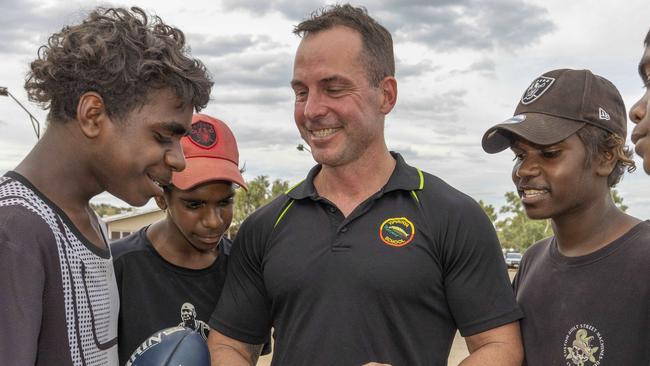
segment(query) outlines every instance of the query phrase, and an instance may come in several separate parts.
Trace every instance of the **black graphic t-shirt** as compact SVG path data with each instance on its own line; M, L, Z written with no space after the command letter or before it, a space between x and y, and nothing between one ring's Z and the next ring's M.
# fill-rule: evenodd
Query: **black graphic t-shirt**
M114 255L115 273L121 300L118 329L118 348L120 365L124 365L136 348L153 333L162 329L179 325L192 328L207 338L209 328L205 322L213 311L221 292L224 283L231 242L224 237L219 246L220 253L216 261L208 268L196 270L179 267L165 260L154 248L146 236L146 227L139 231L112 244L111 249Z
M526 252L514 282L517 300L526 316L521 322L527 366L573 366L650 365L650 220L639 224L618 239L596 252L581 257L566 257L560 254L552 237L537 243Z

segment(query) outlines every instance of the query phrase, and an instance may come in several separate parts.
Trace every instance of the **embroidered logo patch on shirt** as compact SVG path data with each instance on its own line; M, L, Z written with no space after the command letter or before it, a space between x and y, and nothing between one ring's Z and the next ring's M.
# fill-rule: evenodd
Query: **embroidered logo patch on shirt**
M413 240L415 229L413 223L403 216L398 218L388 218L380 226L379 234L380 238L385 244L396 247L401 247L407 245Z
M579 324L571 328L565 338L564 343L564 356L567 361L567 365L586 366L596 366L600 365L603 357L605 345L602 337L599 331L594 327L588 324Z

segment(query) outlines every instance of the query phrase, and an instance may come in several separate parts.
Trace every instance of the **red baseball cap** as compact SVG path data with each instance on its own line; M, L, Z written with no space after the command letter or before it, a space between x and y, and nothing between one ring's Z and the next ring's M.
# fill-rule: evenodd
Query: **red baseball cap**
M194 114L192 118L192 125L189 134L180 139L186 160L186 168L180 172L175 172L172 176L172 184L182 190L187 190L199 184L211 181L230 181L246 189L247 187L239 169L239 155L236 141L232 132L224 122L204 114Z

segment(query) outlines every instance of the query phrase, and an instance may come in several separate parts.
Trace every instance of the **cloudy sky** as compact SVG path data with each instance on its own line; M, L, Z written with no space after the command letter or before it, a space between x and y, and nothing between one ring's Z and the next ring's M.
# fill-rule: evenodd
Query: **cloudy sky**
M371 14L391 31L394 38L399 92L397 106L387 119L386 134L390 149L401 152L409 163L439 176L476 199L481 199L498 207L504 203L503 194L513 188L510 178L512 153L486 155L480 147L481 136L486 129L512 115L519 97L532 80L543 72L557 68L587 68L611 80L619 88L628 108L644 92L635 68L643 50L642 41L650 25L647 0L544 0L369 0L352 4L366 6ZM211 103L205 112L228 122L238 139L246 180L262 174L298 183L314 163L309 154L295 149L301 141L293 122L293 98L289 83L292 73L293 56L299 39L291 33L292 27L326 2L315 0L232 0L165 2L149 0L136 2L48 1L0 0L0 86L4 86L43 122L47 113L28 102L22 86L28 63L50 34L65 24L78 22L88 10L97 5L141 6L186 32L192 53L207 65L215 81ZM36 142L28 117L12 99L2 97L0 101L0 173L13 168ZM626 177L618 188L632 214L650 219L650 180L641 169ZM120 203L106 193L94 198L98 202Z

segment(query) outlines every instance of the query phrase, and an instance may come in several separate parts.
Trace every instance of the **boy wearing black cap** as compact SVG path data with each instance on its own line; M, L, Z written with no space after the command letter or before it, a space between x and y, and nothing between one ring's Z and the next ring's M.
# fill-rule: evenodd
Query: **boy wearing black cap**
M645 87L645 94L634 104L630 110L629 115L631 121L636 124L631 136L631 140L635 145L635 150L638 155L644 159L644 169L647 174L650 174L650 32L649 30L644 41L645 50L638 67L639 74Z
M533 219L551 218L555 235L533 245L525 254L514 284L517 299L525 314L521 324L527 364L544 366L555 365L646 365L650 363L650 283L647 279L650 271L650 223L625 214L613 202L610 190L620 179L625 170L632 171L634 167L630 151L625 147L626 121L624 104L617 90L609 81L586 70L561 69L548 72L533 81L522 97L512 118L489 129L483 137L482 146L487 153L495 153L510 147L515 156L512 178L528 216Z

